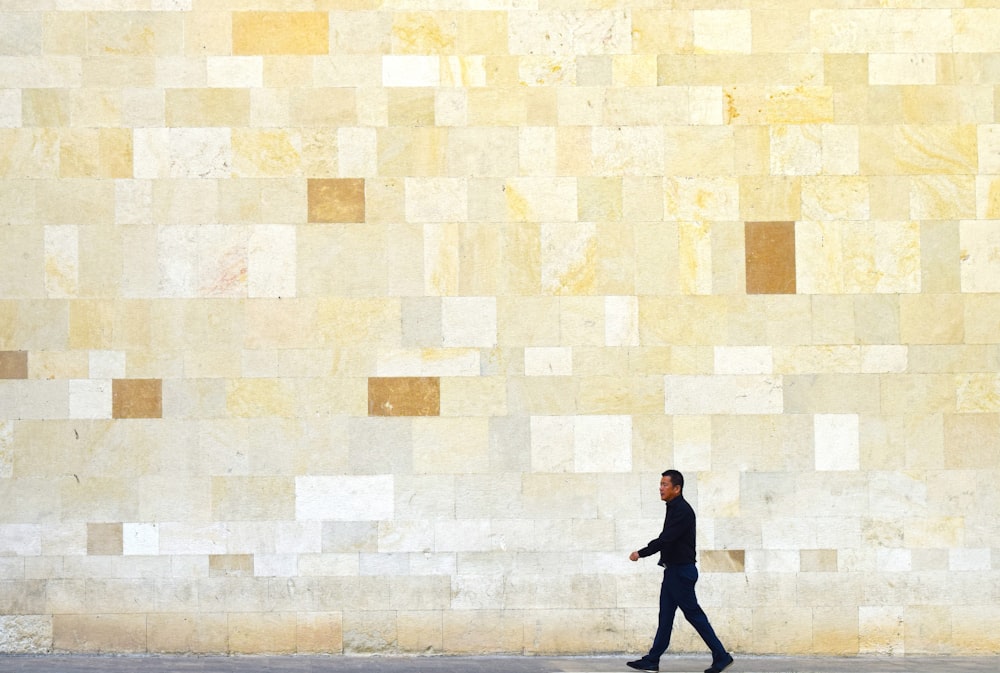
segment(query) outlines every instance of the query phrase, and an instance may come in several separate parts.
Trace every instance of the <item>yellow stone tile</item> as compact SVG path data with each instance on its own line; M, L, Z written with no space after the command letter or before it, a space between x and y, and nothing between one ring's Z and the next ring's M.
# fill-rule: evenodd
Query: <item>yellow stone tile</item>
M900 339L902 344L939 344L962 343L964 335L964 299L962 295L954 294L940 295L900 295Z
M182 14L173 12L105 12L87 13L86 30L88 54L93 56L104 55L138 56L169 55L178 53L184 40Z
M394 12L392 20L392 53L405 54L454 54L458 36L458 23L451 12L403 12Z
M253 55L257 54L272 55L290 54L307 55L320 55L327 54L329 50L329 15L324 12L276 12L255 11L251 12L233 12L232 19L233 51L237 55Z
M284 129L254 129L238 128L233 130L232 139L234 162L234 177L281 177L300 174L301 158L301 138L294 132Z
M747 221L795 221L801 218L801 186L802 178L797 176L786 176L764 177L749 176L739 179L739 215L735 219Z
M295 396L293 387L290 382L282 379L248 379L244 378L227 382L227 400L226 405L228 413L235 417L251 418L261 416L290 417L294 415L295 405Z
M974 174L978 163L976 127L969 125L935 126L896 125L889 128L870 126L860 127L861 174L888 175L901 175Z

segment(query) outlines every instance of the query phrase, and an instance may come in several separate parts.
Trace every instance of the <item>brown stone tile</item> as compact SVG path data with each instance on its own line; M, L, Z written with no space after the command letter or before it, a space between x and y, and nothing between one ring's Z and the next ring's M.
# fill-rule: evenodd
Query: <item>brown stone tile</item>
M121 523L87 523L87 555L123 555L123 528Z
M308 222L319 223L357 223L365 221L365 179L350 178L334 179L308 179Z
M162 418L162 381L158 379L114 379L112 383L112 417L117 419L136 418Z
M699 562L703 571L708 572L745 572L745 550L706 550L699 552Z
M28 375L27 351L0 351L0 379L26 379Z
M794 294L796 290L795 237L794 222L747 222L745 226L745 235L746 293L751 294Z
M369 378L368 410L369 416L438 416L440 412L440 379L436 377L386 377L382 378Z

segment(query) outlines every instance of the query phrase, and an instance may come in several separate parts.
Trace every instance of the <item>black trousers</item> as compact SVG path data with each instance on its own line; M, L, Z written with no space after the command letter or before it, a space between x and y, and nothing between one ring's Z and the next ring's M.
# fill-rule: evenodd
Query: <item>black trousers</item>
M660 594L658 627L650 651L646 658L657 662L669 646L676 610L680 608L685 618L695 629L712 653L713 663L727 660L727 651L715 633L704 611L698 603L695 591L695 585L699 577L696 564L686 564L669 566L665 568Z

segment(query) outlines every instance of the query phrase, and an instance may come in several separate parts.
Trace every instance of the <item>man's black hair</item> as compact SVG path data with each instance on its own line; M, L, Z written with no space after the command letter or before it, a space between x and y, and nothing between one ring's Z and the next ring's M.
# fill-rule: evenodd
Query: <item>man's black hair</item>
M669 477L672 485L680 487L683 492L684 478L681 472L674 469L668 469L661 474L662 477Z

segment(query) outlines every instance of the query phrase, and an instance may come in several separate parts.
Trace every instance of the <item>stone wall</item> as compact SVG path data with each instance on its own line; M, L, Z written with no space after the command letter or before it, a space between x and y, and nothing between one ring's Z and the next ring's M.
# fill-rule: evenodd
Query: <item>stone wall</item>
M658 533L663 511L655 488L663 468L684 470L699 519L701 598L724 642L737 653L997 653L1000 649L1000 71L1000 8L990 0L713 0L0 0L0 635L2 652L569 653L645 651L654 630L659 573L652 561L632 565L626 555ZM704 648L685 624L673 644L680 651Z

